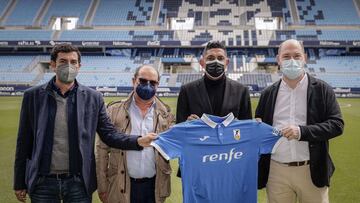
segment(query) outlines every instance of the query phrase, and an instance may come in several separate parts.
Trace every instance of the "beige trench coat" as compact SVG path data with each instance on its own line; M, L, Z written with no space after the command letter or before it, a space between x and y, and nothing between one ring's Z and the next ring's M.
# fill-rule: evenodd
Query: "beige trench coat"
M100 140L97 135L95 151L96 167L98 189L98 193L107 192L108 196L108 203L130 203L130 178L127 171L126 151L112 148L109 147ZM155 199L157 203L161 203L165 201L166 198L170 196L171 189L170 186L170 175L172 170L168 161L167 161L155 150L156 169L155 192ZM111 120L118 130L129 135L131 131L130 115L128 111L132 100L133 92L126 100L110 103L107 108L108 113ZM174 117L170 112L170 108L159 99L155 97L154 122L154 132L159 133L165 131L174 123Z

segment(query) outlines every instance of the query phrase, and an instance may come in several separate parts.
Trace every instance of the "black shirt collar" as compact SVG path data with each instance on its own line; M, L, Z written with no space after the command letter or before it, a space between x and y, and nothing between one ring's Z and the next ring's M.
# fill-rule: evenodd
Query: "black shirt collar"
M206 85L215 86L219 85L223 85L226 79L226 75L225 74L220 78L217 80L212 80L207 77L205 73L204 77L204 81Z

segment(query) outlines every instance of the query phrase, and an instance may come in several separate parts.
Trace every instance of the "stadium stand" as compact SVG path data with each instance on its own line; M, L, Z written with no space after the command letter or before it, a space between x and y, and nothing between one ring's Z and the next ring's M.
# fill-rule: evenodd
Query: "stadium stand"
M30 65L32 61L34 58L34 56L11 56L8 55L4 56L0 56L0 60L1 62L0 67L0 71L1 73L8 72L20 72L24 69L29 65Z
M355 75L353 74L317 74L316 77L321 79L325 81L330 85L333 87L343 88L347 88L351 87L354 88L360 88L360 74Z
M167 87L170 79L170 74L162 74L160 79L159 86L162 87Z
M328 0L296 0L297 6L299 12L300 22L301 24L312 25L359 25L360 23L358 14L355 8L354 2L352 1L336 0L332 0L330 4Z
M176 81L182 84L185 84L198 79L202 77L202 74L198 73L179 73L177 76L177 77Z
M171 0L169 1L162 1L161 9L160 10L158 20L158 24L162 25L166 23L166 19L171 17L182 18L193 17L194 19L195 25L201 25L202 23L202 13L203 9L202 4L203 6L202 0Z
M43 30L0 30L0 40L10 40L8 41L16 40L20 41L25 40L36 40L40 41L42 40L46 41L47 40L51 40L52 32L53 31Z
M230 46L267 45L272 41L277 42L292 38L304 41L312 41L317 42L322 40L335 41L356 41L360 40L360 32L354 29L350 30L285 30L267 31L245 30L237 30L198 29L194 30L156 30L152 31L146 30L132 30L128 31L120 30L72 30L62 31L57 40L64 41L119 41L159 41L198 42L205 42L211 40L218 40L223 41ZM52 37L54 32L55 31L50 30L0 30L0 40L38 40L43 41L56 40Z
M278 17L282 17L286 18L285 13L284 15L283 11L286 11L287 6L286 1L282 0L269 1L259 0L247 0L246 3L247 8L246 15L246 20L247 20L246 24L250 25L254 25L255 22L254 19L255 16L265 16Z
M133 75L132 73L113 73L109 72L111 73L84 73L80 74L77 78L82 84L89 86L111 86L115 87L124 86L132 86L131 79Z
M159 86L178 89L181 85L203 77L198 62L201 57L202 47L207 41L216 40L224 42L229 48L230 63L228 69L229 77L259 91L276 81L280 76L275 71L277 47L280 42L291 38L303 41L309 58L307 69L309 73L324 80L335 87L344 88L360 88L360 31L359 2L334 0L329 3L325 0L243 0L133 0L80 0L76 1L66 0L58 1L32 0L0 0L0 77L0 84L24 84L33 85L45 83L54 75L48 68L50 47L60 41L69 42L80 47L83 54L81 71L78 78L83 84L94 87L101 86L132 87L131 79L134 71L141 64L154 64L162 74ZM74 30L51 30L55 17L78 17L78 21ZM279 18L281 29L256 29L256 17ZM181 20L191 18L195 21L191 29L171 29L171 19Z
M49 72L44 74L42 79L38 82L39 86L41 84L47 83L51 78L55 76L55 73L53 72Z
M308 68L313 68L315 72L324 72L328 73L337 72L341 73L345 72L352 73L360 73L360 56L324 56L326 57L322 57L319 59L314 63L308 64Z
M360 34L359 30L279 30L274 32L276 32L276 40L282 41L291 38L302 40L316 41L321 40L333 40L337 41L350 40L359 40L360 38Z
M4 10L8 4L10 0L0 0L0 17L2 15L5 10Z
M125 57L95 56L82 56L82 62L81 75L80 79L87 84L94 82L92 86L114 86L114 84L120 84L120 86L131 86L131 78L134 71L140 64L145 63L154 64L154 56L150 59L144 59L140 57L133 58ZM360 74L360 56L324 56L308 64L309 72L314 73L316 77L322 78L336 87L344 87L345 84L348 87L358 87ZM23 75L15 82L26 83L30 83L35 79L36 73L28 73L32 76L26 77L22 76L28 74L26 69L36 57L34 56L0 56L2 63L0 67L0 72L5 75L1 79L1 83L6 83L14 80L16 73ZM258 73L235 73L229 72L229 77L247 85L256 85L260 88L264 88L273 82L270 74ZM203 75L200 73L177 73L175 86L179 86L200 78ZM160 85L166 87L170 78L170 74L164 73L161 78ZM186 61L180 58L162 58L162 61L169 63L178 63L180 59L184 62ZM49 80L54 74L52 73L46 73L38 83L39 84ZM38 61L49 61L49 56L41 56ZM234 70L230 66L229 71ZM119 78L118 82L115 78Z
M322 30L317 32L321 33L318 38L320 39L318 40L355 40L359 40L360 36L360 34L359 30Z
M85 16L91 2L91 0L75 0L77 1L69 0L63 0L59 1L53 0L50 6L43 19L42 24L44 26L48 26L50 23L53 17L77 17L79 18L78 23L78 25L83 25Z
M269 14L273 17L283 17L288 19L290 18L290 14L287 8L286 1L283 0L269 1L246 0L246 9L240 5L239 1L235 0L224 1L218 0L213 0L209 1L209 6L205 5L202 0L185 1L177 0L175 1L164 1L161 7L158 20L158 24L165 24L166 18L173 17L184 18L193 17L196 25L203 25L204 15L208 13L208 25L213 26L226 26L246 24L254 25L254 19L255 15L265 16ZM204 13L204 7L206 7L208 11Z
M0 84L28 84L32 82L35 79L36 75L37 74L32 73L28 73L22 72L18 73L12 72L8 72L4 73L1 73L0 78Z
M31 26L33 23L34 19L40 8L43 2L43 0L30 0L32 1L26 0L17 0L16 7L6 21L5 25L10 26Z
M93 21L93 26L112 26L117 25L117 26L121 25L128 26L134 25L141 26L148 25L150 18L153 4L153 0L138 0L134 1L122 0L108 0L104 1L101 1Z
M165 41L169 40L173 40L174 31L163 30L149 31L133 30L127 31L119 30L121 31L115 30L95 30L91 31L87 30L72 30L68 31L63 31L59 39L60 40L72 41L87 40L98 41L101 39L100 41L117 41L115 40L124 41L139 41L156 40L160 41L161 40Z
M134 60L133 60L128 57L117 57L91 56L84 56L82 59L82 71L86 71L107 72L134 72L134 71L138 65L139 64L136 64Z
M255 84L259 86L257 87L263 88L267 87L269 84L273 84L272 83L271 75L269 74L244 74L237 80L241 83L247 85L253 85Z
M39 72L30 72L29 68L32 64L35 58L35 56L20 56L22 55L16 56L7 55L3 56L0 56L0 62L1 60L0 69L0 84L33 84L33 81L39 76Z
M105 30L96 30L92 31L84 30L71 30L62 32L60 37L59 40L70 41L89 40L98 41L99 39L106 40L132 40L132 38L130 34L129 36L129 31L119 31L111 30L113 31Z

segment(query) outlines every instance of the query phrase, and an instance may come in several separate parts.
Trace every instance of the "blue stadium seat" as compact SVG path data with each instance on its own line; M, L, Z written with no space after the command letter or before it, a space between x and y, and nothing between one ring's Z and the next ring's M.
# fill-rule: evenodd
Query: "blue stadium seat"
M316 59L316 63L308 64L308 67L314 69L314 72L325 72L329 73L334 72L341 73L346 72L351 73L351 72L360 74L360 56L324 56L317 60Z
M153 3L153 0L139 0L135 1L121 0L108 0L104 1L100 1L99 5L93 20L93 26L106 25L110 26L123 25L130 26L134 25L138 25L142 26L144 25L148 25L150 20Z
M9 17L8 18L5 24L5 25L10 26L31 26L43 2L43 0L30 0L32 1L26 0L17 0L16 6Z
M360 19L357 12L355 8L354 2L350 0L333 0L330 2L327 0L296 0L300 21L301 24L324 25L360 25Z
M45 26L49 25L50 22L52 17L78 17L79 19L77 23L79 25L83 25L85 16L89 8L91 1L92 0L60 0L53 0L46 14L43 19L42 25Z
M360 40L360 31L358 30L322 30L321 33L323 34L319 35L319 40L340 40L338 41L347 40Z
M139 65L132 59L128 57L105 56L83 56L82 59L82 66L81 71L102 72L128 72L133 73L135 70Z
M51 36L53 32L54 31L42 30L0 30L0 40L15 40L19 41L26 40L37 40L41 41L42 40L46 41L47 40L51 40Z
M23 72L17 73L5 72L7 73L2 73L0 76L0 84L28 84L32 82L35 79L36 75L37 74L31 73L27 73Z
M200 73L179 73L177 76L177 77L176 81L181 84L185 84L190 82L201 78L202 76L202 74Z
M4 11L5 13L5 9L8 4L10 0L0 0L0 17Z
M317 74L316 77L321 79L323 80L333 87L344 88L360 88L360 74Z
M63 31L60 37L60 40L73 41L91 40L94 41L105 41L128 40L132 40L132 38L129 34L129 31L119 31L111 30L113 31L105 30L72 30L68 31Z
M50 73L45 73L43 77L39 82L38 85L43 84L49 82L50 79L55 76L55 73L53 72L48 72Z
M245 85L258 85L258 87L263 88L267 87L268 85L272 83L271 75L269 74L258 74L244 73L246 74L242 74L242 76L237 80L241 83Z
M0 71L1 73L6 72L20 72L30 64L34 58L34 56L11 56L7 55L5 56L0 56L0 62L1 60L0 67Z
M132 86L132 80L133 74L131 73L92 73L86 72L88 73L83 73L79 74L77 78L79 82L83 84L83 85L92 86L123 86L128 87Z

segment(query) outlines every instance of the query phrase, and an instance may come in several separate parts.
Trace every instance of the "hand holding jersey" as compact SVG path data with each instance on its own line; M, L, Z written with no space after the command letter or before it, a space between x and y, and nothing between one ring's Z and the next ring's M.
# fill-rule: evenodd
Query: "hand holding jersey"
M289 125L281 129L281 132L284 137L288 138L288 140L297 139L299 140L300 138L300 130L299 126L293 125Z
M191 114L191 115L187 117L187 121L196 120L194 119L199 119L199 117L195 114Z

